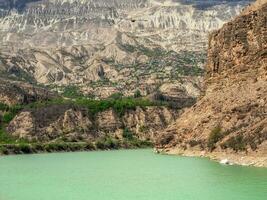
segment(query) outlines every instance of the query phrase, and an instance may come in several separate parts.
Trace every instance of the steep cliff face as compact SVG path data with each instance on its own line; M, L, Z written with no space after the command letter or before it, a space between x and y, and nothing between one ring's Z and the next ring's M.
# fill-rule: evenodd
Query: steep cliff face
M249 0L227 1L183 1L135 0L103 0L99 1L89 0L34 0L14 1L0 0L0 70L9 75L19 77L23 74L27 74L27 79L48 85L59 85L63 87L70 84L74 84L80 87L85 94L92 94L103 99L111 94L107 91L121 92L127 95L132 95L137 88L145 95L152 93L163 84L170 84L179 85L185 83L192 83L190 90L197 90L199 95L202 81L203 65L205 58L205 50L207 46L207 34L211 31L217 29L240 12L242 8L250 2Z
M267 37L267 2L266 1L258 1L234 20L226 24L219 30L212 33L209 40L208 59L206 70L207 74L205 82L206 88L204 96L191 108L185 111L179 119L172 125L167 128L158 140L158 148L169 153L181 153L187 155L195 155L210 156L216 159L228 158L233 162L241 164L249 164L261 166L267 166L267 123L266 119L267 107Z
M133 110L128 110L121 116L117 114L114 110L110 109L100 112L95 115L90 114L86 108L68 105L56 105L35 109L27 109L18 114L10 123L6 130L14 137L22 139L27 139L28 141L49 142L61 141L68 142L82 142L89 141L93 142L102 137L123 138L123 132L127 129L133 136L145 141L154 141L156 131L164 129L177 118L178 112L174 110L162 107L150 107L142 108L138 107Z

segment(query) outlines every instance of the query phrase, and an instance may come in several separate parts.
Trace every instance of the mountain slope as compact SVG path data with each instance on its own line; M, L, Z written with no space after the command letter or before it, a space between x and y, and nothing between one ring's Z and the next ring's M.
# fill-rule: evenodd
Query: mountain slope
M179 119L174 124L167 128L158 140L158 147L159 151L189 155L194 155L209 156L216 159L222 159L226 158L235 163L262 166L267 166L267 122L266 118L267 110L267 45L267 1L258 1L234 20L226 24L220 30L216 31L209 38L208 61L206 69L207 73L205 80L206 90L204 96L191 108L185 111Z
M98 1L90 0L77 1L73 0L42 0L14 1L0 0L0 69L13 77L21 78L21 74L26 74L23 80L64 87L70 84L79 86L83 93L93 95L97 97L104 98L115 92L120 92L127 96L132 95L138 88L144 96L153 93L160 88L165 88L166 84L173 87L173 90L178 90L182 87L182 95L188 94L189 98L192 90L200 93L203 71L203 65L205 61L205 50L207 46L207 36L210 31L217 29L240 12L242 8L250 2L246 0L234 1L177 1L142 0L102 0Z

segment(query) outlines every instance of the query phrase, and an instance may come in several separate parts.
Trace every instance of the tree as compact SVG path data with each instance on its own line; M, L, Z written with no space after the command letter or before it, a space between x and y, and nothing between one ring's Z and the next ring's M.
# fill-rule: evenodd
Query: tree
M136 90L134 94L134 98L138 98L142 97L141 92L140 90Z

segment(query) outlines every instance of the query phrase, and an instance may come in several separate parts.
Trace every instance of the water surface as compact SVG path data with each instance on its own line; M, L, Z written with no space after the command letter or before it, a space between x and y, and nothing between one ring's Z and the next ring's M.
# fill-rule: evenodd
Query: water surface
M150 150L121 150L117 151L70 153L42 154L36 155L23 155L0 157L0 200L267 200L267 169L261 168L233 166L224 166L206 159L181 157L176 156L156 155Z

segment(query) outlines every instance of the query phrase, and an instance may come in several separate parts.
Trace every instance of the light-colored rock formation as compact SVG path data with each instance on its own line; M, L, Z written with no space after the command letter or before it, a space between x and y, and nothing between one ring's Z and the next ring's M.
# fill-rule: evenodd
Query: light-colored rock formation
M7 128L7 130L10 134L19 138L23 138L32 141L48 142L61 140L66 141L94 141L100 137L106 135L112 137L122 137L123 129L128 128L138 139L154 141L156 131L163 130L168 125L176 119L179 113L177 111L163 107L150 107L142 108L138 107L134 110L128 110L121 116L119 115L111 109L97 113L95 116L89 113L85 108L68 105L54 105L35 109L25 110L20 113L12 120Z
M184 76L189 77L194 77L191 82L203 73L202 67L205 59L204 52L207 46L207 36L210 31L217 29L234 16L238 14L244 5L248 4L249 0L242 0L233 2L229 1L222 3L218 0L214 1L192 1L128 0L85 0L81 1L65 0L15 1L12 5L9 1L1 0L0 5L0 70L6 72L11 76L21 77L22 72L28 75L27 79L32 79L40 83L48 85L59 85L64 86L74 84L82 88L85 93L93 94L101 98L109 96L103 88L108 87L121 92L128 96L133 94L138 87L144 95L152 93L161 85L175 80L179 84L187 83L182 81ZM199 80L193 83L199 95Z

